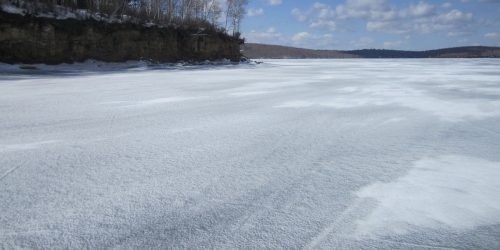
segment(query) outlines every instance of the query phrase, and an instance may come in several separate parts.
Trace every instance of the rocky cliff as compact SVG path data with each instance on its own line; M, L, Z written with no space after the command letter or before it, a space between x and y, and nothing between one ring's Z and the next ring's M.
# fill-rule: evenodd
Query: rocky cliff
M143 25L128 23L124 24L99 22L94 20L87 20L83 21L72 19L60 20L6 13L0 11L0 61L7 63L39 63L56 64L66 62L74 62L92 59L110 62L144 59L160 62L195 61L224 59L239 60L241 40L216 31L201 31L197 29L179 28L144 27Z

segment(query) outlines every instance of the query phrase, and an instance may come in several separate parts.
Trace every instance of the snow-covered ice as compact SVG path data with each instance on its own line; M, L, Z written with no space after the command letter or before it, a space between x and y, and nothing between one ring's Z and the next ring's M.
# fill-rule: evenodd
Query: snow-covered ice
M500 183L497 178L500 174L500 167L498 162L492 162L477 158L450 155L452 156L443 156L437 159L424 159L416 162L414 168L410 170L408 174L391 183L376 183L366 187L358 192L358 196L365 198L375 198L378 202L377 207L367 219L360 221L358 233L370 233L376 229L382 234L405 233L407 227L426 227L433 228L446 227L460 229L473 229L479 225L500 224L500 201L497 197L500 193Z
M81 248L233 249L237 248L326 249L500 249L500 61L496 59L445 59L349 60L267 60L264 64L184 67L153 67L143 64L103 64L96 68L92 62L83 65L43 66L23 70L16 66L0 65L0 248L76 249Z

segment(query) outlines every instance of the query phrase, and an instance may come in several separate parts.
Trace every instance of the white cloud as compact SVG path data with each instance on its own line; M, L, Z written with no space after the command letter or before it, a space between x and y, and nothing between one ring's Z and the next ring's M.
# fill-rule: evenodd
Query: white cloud
M403 24L398 24L394 22L382 21L368 21L366 24L366 29L369 31L381 31L393 33L405 33L409 32L409 27L403 27L402 28Z
M335 11L329 6L322 4L315 4L314 7L317 11L317 17L321 19L332 18L336 17L335 16Z
M328 7L328 5L322 3L316 2L313 4L313 8L321 9L324 8Z
M330 31L335 31L337 26L335 21L328 20L324 20L320 19L316 21L311 22L309 26L311 28L324 28Z
M469 32L461 31L449 31L447 34L448 37L458 37L465 36L470 34Z
M275 27L270 27L263 31L259 31L253 30L248 33L243 34L245 38L248 42L257 43L277 44L279 43L283 44L286 43L286 40L282 34L277 31Z
M345 4L341 4L336 6L335 11L338 18L342 19L361 18L369 20L376 19L382 19L386 20L395 18L397 15L396 11L390 6L386 0L347 0Z
M397 41L387 41L383 43L383 47L387 49L392 49L400 47L403 43L404 42L399 40Z
M337 30L339 26L338 21L342 20L357 19L365 20L367 31L374 31L400 34L413 32L418 33L426 33L450 29L458 29L470 26L463 23L472 21L473 17L472 13L466 13L456 9L445 12L438 13L436 6L425 2L421 1L416 4L411 4L406 7L397 7L390 5L388 0L346 0L345 3L333 7L327 4L317 3L313 4L309 10L305 11L295 8L292 12L296 19L303 22L307 20L311 28L321 28L331 30Z
M334 35L331 33L315 34L307 32L300 32L295 34L291 37L292 45L295 46L308 48L325 49L332 49L335 42Z
M307 32L299 32L294 35L293 34L292 41L297 42L301 42L311 37L311 34Z
M351 46L355 47L353 48L359 48L364 49L369 48L369 46L373 44L375 40L369 37L363 37L356 40L354 40L350 42Z
M452 3L448 2L446 2L442 4L441 7L446 8L451 8L452 7Z
M346 3L346 5L352 8L359 9L383 9L387 7L388 1L386 0L347 0Z
M465 13L457 9L453 9L448 12L439 14L434 14L424 17L400 18L393 20L375 20L367 22L366 27L368 31L373 31L391 33L399 34L410 33L418 33L423 34L438 31L448 30L451 32L464 32L471 24L473 17L472 13Z
M307 20L307 14L302 12L300 9L296 8L294 8L291 12L292 16L296 18L298 21L303 22Z
M483 36L486 38L490 39L494 39L498 37L498 34L494 32L489 32L491 33L487 33Z
M271 5L275 6L276 5L280 5L282 4L282 0L267 0L268 4Z
M296 8L291 11L291 15L297 20L301 22L307 22L310 28L316 28L323 29L329 31L335 31L337 27L335 20L335 10L328 5L316 2L318 3L314 3L310 9L306 11L303 11L297 8Z
M365 26L366 31L404 35L399 39L402 43L396 43L399 41L389 41L385 43L385 47L393 47L406 45L408 39L403 39L405 35L437 33L438 32L449 37L461 37L470 36L474 31L474 27L480 24L481 19L475 19L473 14L460 9L454 8L451 0L439 4L426 0L422 0L411 3L402 4L397 5L393 2L388 0L345 0L340 4L332 5L318 2L311 4L308 9L302 9L296 8L291 11L291 14L295 19L308 25L309 28L324 32L354 31L358 27L360 23ZM352 40L350 44L359 47L365 47L369 45L357 40ZM313 30L308 32L315 34ZM314 39L315 35L308 40Z
M256 16L260 16L264 14L264 10L261 8L256 9L252 8L249 8L247 12L247 16L252 17Z
M434 12L434 6L426 3L424 2L420 2L416 5L413 5L413 4L408 7L407 12L410 15L416 17L429 16L433 14Z
M455 9L454 9L449 12L441 15L439 17L440 21L441 20L448 23L452 23L459 22L468 21L472 20L473 14L471 13L465 13L459 10Z

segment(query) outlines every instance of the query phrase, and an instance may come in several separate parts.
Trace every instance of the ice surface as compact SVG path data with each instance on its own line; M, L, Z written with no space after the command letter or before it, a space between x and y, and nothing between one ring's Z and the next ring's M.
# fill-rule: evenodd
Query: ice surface
M340 95L323 97L313 101L297 101L287 102L278 106L284 108L292 108L307 107L315 105L320 106L338 108L349 108L378 105L381 106L394 104L431 113L442 119L452 121L459 121L469 118L479 119L490 116L496 116L500 114L500 102L497 100L492 100L487 102L469 99L458 102L451 100L444 100L438 97L434 97L423 91L415 89L411 86L403 85L396 83L393 85L385 83L383 85L365 86L357 88L349 87L338 89ZM491 89L477 89L476 91L485 94L491 93Z
M23 150L34 149L38 147L45 145L43 144L48 144L57 142L57 140L47 140L49 141L44 141L28 143L20 144L4 145L0 144L0 152L14 151L19 150Z
M492 162L478 158L451 155L441 157L437 159L424 159L417 161L408 174L390 183L375 183L360 190L357 195L362 198L373 198L377 200L377 207L366 220L359 221L359 230L361 234L379 233L381 234L406 233L406 227L413 226L432 228L446 227L464 230L470 230L482 225L491 225L500 224L500 201L497 197L500 193L500 183L497 178L500 174L500 162Z
M0 248L76 249L80 248L231 249L244 248L317 249L500 249L500 77L497 59L359 60L270 60L258 65L191 66L153 65L143 62L112 64L93 62L72 65L24 67L0 64Z

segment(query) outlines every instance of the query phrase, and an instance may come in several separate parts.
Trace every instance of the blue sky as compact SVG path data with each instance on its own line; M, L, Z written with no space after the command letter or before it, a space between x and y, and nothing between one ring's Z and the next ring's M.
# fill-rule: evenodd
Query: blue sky
M275 44L318 49L351 49L374 48L421 50L449 47L476 45L500 46L500 0L436 0L432 1L418 0L323 0L311 1L303 0L299 1L285 0L250 0L245 18L242 24L241 31L247 42Z

